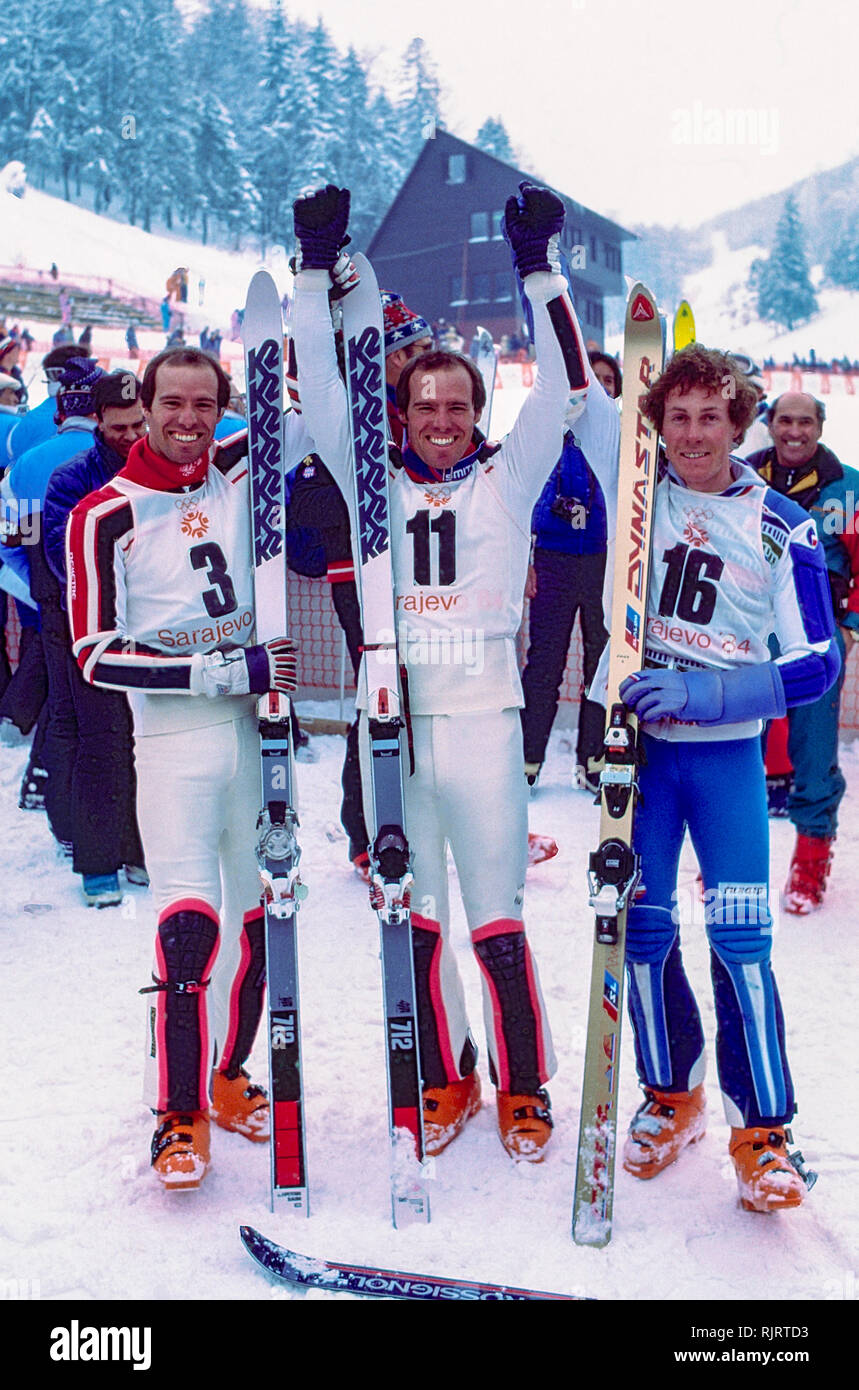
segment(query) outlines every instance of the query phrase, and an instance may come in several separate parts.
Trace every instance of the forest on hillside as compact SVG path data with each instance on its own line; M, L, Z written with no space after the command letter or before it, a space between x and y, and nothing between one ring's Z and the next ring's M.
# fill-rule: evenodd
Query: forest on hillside
M157 226L235 248L250 237L263 246L291 243L291 204L302 189L328 180L353 189L352 235L356 245L366 244L426 140L443 121L441 85L422 39L411 41L386 87L374 78L373 63L352 49L340 52L321 19L313 26L293 19L278 0L265 12L243 0L214 0L190 16L173 0L90 0L86 7L57 6L52 0L21 0L5 10L0 36L0 144L6 160L22 160L32 184L149 230ZM487 119L476 142L504 159L510 154L501 122Z

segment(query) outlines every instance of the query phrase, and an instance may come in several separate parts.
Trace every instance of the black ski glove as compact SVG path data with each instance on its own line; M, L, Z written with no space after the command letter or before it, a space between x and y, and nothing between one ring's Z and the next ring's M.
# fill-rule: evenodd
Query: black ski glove
M297 269L325 269L331 271L340 256L341 249L350 241L347 232L350 204L350 191L328 184L323 188L297 198L294 204L294 227L298 246Z
M564 224L565 214L563 201L549 189L521 181L519 196L513 195L507 200L504 218L504 235L511 248L515 268L521 279L536 271L560 273L559 236Z

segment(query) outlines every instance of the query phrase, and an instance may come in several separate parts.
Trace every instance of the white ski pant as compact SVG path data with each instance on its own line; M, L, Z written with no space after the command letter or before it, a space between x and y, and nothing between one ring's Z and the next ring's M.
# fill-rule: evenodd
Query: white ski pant
M532 1095L554 1072L556 1064L536 965L526 939L522 913L527 852L527 787L524 777L520 713L515 708L501 711L412 717L415 770L410 777L405 733L402 739L407 834L413 857L412 925L424 1086L441 1087L473 1071L476 1055L470 1034L462 984L450 940L447 846L451 848L480 975L491 1078L501 1090ZM361 739L366 824L373 825L365 739Z
M137 739L138 815L158 921L152 980L168 987L145 994L147 1018L144 1100L153 1110L204 1109L209 1105L211 1072L216 1060L224 1070L241 1066L250 1051L261 1013L264 987L264 938L259 879L255 856L256 824L261 798L259 740L255 719L244 714L237 720L191 730L147 736Z

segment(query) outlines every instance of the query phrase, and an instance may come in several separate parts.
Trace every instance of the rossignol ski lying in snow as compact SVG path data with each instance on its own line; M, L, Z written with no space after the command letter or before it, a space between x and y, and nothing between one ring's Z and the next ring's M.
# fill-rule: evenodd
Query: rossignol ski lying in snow
M307 1289L312 1288L375 1298L424 1301L581 1301L582 1295L562 1294L509 1286L401 1272L360 1265L334 1263L301 1255L271 1241L249 1226L240 1226L240 1236L246 1250L264 1270L283 1282Z

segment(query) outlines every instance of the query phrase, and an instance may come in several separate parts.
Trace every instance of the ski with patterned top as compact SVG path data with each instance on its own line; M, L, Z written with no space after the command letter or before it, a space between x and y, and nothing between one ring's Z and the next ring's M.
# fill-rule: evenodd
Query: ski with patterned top
M285 694L270 691L259 700L262 807L258 821L257 857L262 884L266 924L267 1007L271 1117L271 1198L309 1214L301 1055L296 912L307 891L299 877L291 703ZM283 333L280 298L272 278L264 270L255 274L249 287L243 323L247 389L248 433L257 643L288 633L284 524L283 427Z
M429 1221L429 1197L422 1164L424 1152L421 1073L410 911L411 853L406 833L401 742L407 714L401 695L400 664L397 650L388 493L388 452L382 307L375 275L367 259L358 254L352 259L361 279L334 308L342 323L345 373L354 469L358 551L355 569L361 603L367 707L361 730L366 743L371 811L369 852L371 899L380 921L390 1134L392 1145L391 1201L394 1226L408 1220Z

